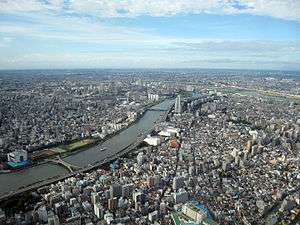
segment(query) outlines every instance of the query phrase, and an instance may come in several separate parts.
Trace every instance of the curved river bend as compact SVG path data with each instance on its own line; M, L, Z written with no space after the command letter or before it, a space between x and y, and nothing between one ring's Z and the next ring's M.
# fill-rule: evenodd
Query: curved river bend
M173 100L166 100L161 103L151 108L137 122L121 132L99 145L94 146L88 149L66 157L63 160L83 168L88 166L88 165L103 161L106 158L116 154L121 151L126 147L136 141L141 133L149 133L154 128L155 122L160 120L170 108L174 102ZM68 174L67 170L60 166L49 163L46 163L25 169L22 171L16 173L2 174L0 176L0 196L9 192L18 190L19 188L33 184L56 176ZM99 151L99 149L103 147L109 149L106 151ZM161 111L153 111L152 109L161 109Z

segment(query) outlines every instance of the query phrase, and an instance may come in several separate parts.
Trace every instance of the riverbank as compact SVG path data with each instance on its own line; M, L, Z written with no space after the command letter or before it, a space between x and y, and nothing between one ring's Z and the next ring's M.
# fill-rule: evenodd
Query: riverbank
M46 160L59 156L62 158L77 154L90 148L97 145L100 145L109 139L117 135L131 126L137 123L151 107L159 104L166 99L162 99L158 102L154 102L147 104L143 110L137 116L135 120L130 122L127 126L123 126L122 128L111 133L102 138L99 137L95 138L90 136L85 138L71 141L67 141L64 143L59 143L53 144L51 148L46 147L35 153L37 154L30 157L32 158L29 164L17 170L12 170L8 168L4 169L5 170L0 171L0 175L10 173L17 173L23 170L34 167L38 165L44 164L49 162Z
M147 114L141 117L142 119L134 125L133 124L118 135L110 139L105 143L112 151L108 152L105 156L96 149L99 147L98 145L87 151L83 151L82 153L75 155L76 160L85 161L81 159L88 157L94 160L92 163L83 162L87 165L90 164L90 166L85 166L84 168L73 173L67 173L49 177L49 178L38 180L37 182L33 182L28 185L21 187L20 182L18 182L19 188L10 192L5 193L0 197L0 201L4 201L15 196L19 196L23 193L38 189L40 187L45 186L50 184L67 178L75 175L78 173L82 173L90 171L98 168L105 164L110 162L134 149L143 141L145 137L150 131L154 129L155 123L165 119L170 110L173 106L175 102L168 100L163 101L165 102L160 103L164 109L164 111L151 111L146 110ZM141 130L145 131L144 135L140 136ZM74 162L74 157L66 159L69 160L73 160ZM26 176L28 176L30 172L26 172ZM17 177L13 178L17 183ZM34 173L33 169L30 174ZM38 177L35 179L39 179Z

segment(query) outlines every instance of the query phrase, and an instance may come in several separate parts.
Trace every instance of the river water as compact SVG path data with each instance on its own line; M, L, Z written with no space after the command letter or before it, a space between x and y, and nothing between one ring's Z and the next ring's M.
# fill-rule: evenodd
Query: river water
M154 109L161 109L166 111L158 111L148 110L139 121L123 131L102 143L101 145L97 145L73 155L68 156L62 159L65 161L83 168L91 164L102 161L107 157L114 155L136 141L141 133L147 134L153 129L155 122L160 120L161 117L165 115L166 112L174 102L173 100L166 100L161 103L151 108ZM60 166L49 163L47 163L25 169L17 173L1 174L0 177L0 195L16 190L24 186L26 186L57 176L63 175L68 173L67 170ZM99 148L107 148L107 151L100 151Z

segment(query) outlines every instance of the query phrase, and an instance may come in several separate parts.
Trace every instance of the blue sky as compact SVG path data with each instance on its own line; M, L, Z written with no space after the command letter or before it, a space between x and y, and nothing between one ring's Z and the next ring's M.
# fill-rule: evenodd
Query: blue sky
M211 68L300 70L300 0L294 0L122 0L0 0L0 69L70 68Z

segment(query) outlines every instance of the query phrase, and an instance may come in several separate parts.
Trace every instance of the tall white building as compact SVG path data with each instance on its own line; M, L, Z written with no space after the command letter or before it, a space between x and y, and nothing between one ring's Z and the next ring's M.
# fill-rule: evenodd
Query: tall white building
M102 205L100 203L96 203L95 205L94 203L94 214L98 217L96 218L102 219L103 217L104 211Z
M159 99L159 95L157 94L148 93L148 99L151 101L158 101Z
M177 114L181 114L182 112L181 99L181 95L179 94L176 99L175 104L175 113Z

